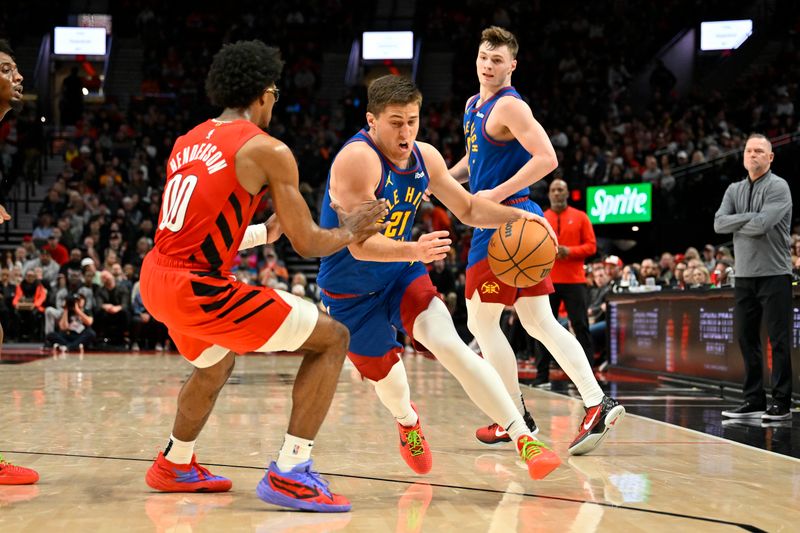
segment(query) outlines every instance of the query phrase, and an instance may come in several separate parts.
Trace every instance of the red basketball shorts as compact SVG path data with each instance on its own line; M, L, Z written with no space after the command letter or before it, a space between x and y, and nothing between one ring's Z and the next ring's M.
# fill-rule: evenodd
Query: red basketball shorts
M490 303L501 303L507 305L513 305L520 297L549 295L555 291L550 276L533 286L526 288L518 288L505 284L494 275L489 266L488 259L485 258L467 268L466 275L465 298L470 300L477 290L481 302Z
M238 281L230 274L194 270L191 263L159 254L154 250L147 255L142 266L140 284L142 299L146 309L155 318L165 324L180 353L196 366L203 368L218 363L229 351L238 352L295 350L304 344L316 325L319 312L314 304L284 292L265 287L247 285Z

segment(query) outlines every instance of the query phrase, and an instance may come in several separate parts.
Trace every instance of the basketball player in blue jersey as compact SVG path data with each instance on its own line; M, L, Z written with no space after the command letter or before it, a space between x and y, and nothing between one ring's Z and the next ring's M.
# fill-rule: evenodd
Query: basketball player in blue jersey
M544 129L534 118L531 110L511 84L511 76L517 65L518 44L514 34L502 28L493 26L482 32L476 63L480 92L467 101L463 123L466 143L466 154L449 172L459 182L469 182L470 189L475 196L542 215L541 208L529 199L529 186L555 169L558 164L554 150ZM505 306L513 305L526 331L544 344L577 387L584 401L586 412L577 436L569 447L570 454L576 455L588 453L599 445L610 429L624 416L625 410L614 400L603 395L579 342L553 317L548 296L554 289L549 278L530 288L520 289L506 285L495 277L488 266L487 247L494 230L476 229L469 254L465 291L468 313L468 327L476 339L484 356L499 373L519 412L523 414L532 431L536 425L526 409L519 385L516 357L500 326L500 318ZM476 430L476 438L487 445L508 442L512 439L498 423ZM565 253L569 254L569 247L559 247Z
M403 348L397 341L397 329L422 343L460 383L474 403L508 432L534 480L543 478L561 463L557 455L535 438L510 399L497 372L460 340L450 315L428 275L424 264L445 257L451 243L445 231L433 232L410 242L415 214L427 187L464 223L479 227L494 228L522 217L547 225L541 216L472 196L450 176L442 157L431 145L416 142L422 96L411 80L396 76L385 76L374 81L368 89L367 126L347 142L335 158L329 174L320 225L325 228L338 227L337 215L329 206L333 201L346 210L369 199L384 198L390 203L386 230L323 259L317 282L323 290L323 302L331 315L349 328L351 338L348 356L362 375L373 385L379 398L396 419L399 431L401 456L416 473L425 474L432 468L431 452L422 430L419 416L411 400L406 372L399 356Z

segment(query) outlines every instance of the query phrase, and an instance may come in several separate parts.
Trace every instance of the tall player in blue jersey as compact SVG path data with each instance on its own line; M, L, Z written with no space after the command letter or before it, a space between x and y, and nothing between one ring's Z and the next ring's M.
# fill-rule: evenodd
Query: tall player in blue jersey
M419 416L412 402L405 368L399 356L403 347L397 341L397 329L420 341L454 375L476 405L506 430L535 480L543 478L560 464L560 459L542 443L536 440L510 399L497 372L460 340L450 315L422 264L444 257L451 244L444 230L421 236L417 242L410 241L414 217L427 187L463 222L472 226L494 228L523 216L548 226L543 217L470 195L449 173L441 155L430 145L416 141L422 96L411 80L397 76L385 76L374 81L368 89L367 127L351 138L337 155L329 173L320 226L327 228L338 226L337 214L329 207L332 201L346 210L369 199L384 198L390 204L386 230L323 259L317 282L323 290L323 302L331 315L350 329L349 357L364 378L373 384L379 398L398 422L401 456L416 473L425 474L432 468L431 451L422 431Z
M558 164L554 150L544 129L534 117L531 110L511 84L511 76L517 65L518 44L515 36L503 28L492 26L482 32L476 63L480 92L467 101L463 123L466 142L466 154L449 172L459 182L468 182L473 195L542 215L541 208L529 199L529 186L555 169ZM617 402L603 394L579 343L553 316L547 294L554 292L550 278L530 288L520 289L506 285L496 278L488 267L487 250L493 231L477 229L473 235L469 256L465 291L468 313L468 327L475 337L483 354L501 376L510 395L533 431L535 425L525 406L519 385L516 357L499 324L504 307L513 304L525 330L544 344L577 387L584 401L586 414L568 451L574 455L587 453L597 447L625 411ZM476 438L487 445L508 442L512 439L496 423L476 430Z

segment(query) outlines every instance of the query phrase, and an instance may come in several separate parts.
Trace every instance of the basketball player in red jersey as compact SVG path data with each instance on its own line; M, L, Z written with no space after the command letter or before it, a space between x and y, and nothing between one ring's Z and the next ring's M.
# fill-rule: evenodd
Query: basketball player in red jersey
M467 154L449 171L459 182L469 182L471 193L501 203L521 207L528 205L535 211L541 209L528 198L528 188L556 168L558 162L546 132L534 117L530 108L511 84L511 76L517 65L518 42L513 33L493 25L482 32L476 62L480 91L466 102L464 124ZM544 344L576 386L582 397L586 411L577 435L568 448L572 455L585 454L596 448L615 424L624 416L626 410L613 399L604 395L596 380L580 343L553 316L548 295L553 289L550 278L529 289L517 289L500 282L489 270L485 256L490 234L476 230L473 236L467 273L466 292L468 327L475 337L484 356L500 374L509 393L528 423L535 428L533 418L528 414L520 389L515 355L500 327L500 318L505 306L513 305L525 330ZM503 429L495 423L476 430L476 438L486 444L499 444L512 440ZM499 291L485 291L487 285L500 287ZM565 246L567 257L571 251Z
M154 248L146 257L141 272L142 299L152 316L166 324L179 352L196 367L179 394L177 413L169 443L149 470L145 479L150 487L164 492L213 492L230 490L232 481L212 474L198 463L193 453L194 443L209 416L219 393L234 368L234 354L247 352L298 351L305 353L293 389L293 405L288 430L277 461L270 464L256 492L266 502L297 509L325 512L345 512L351 508L346 498L330 491L325 480L313 470L310 457L313 440L329 408L349 342L348 329L326 315L320 315L315 305L282 291L245 285L229 273L239 249L276 240L281 227L298 253L307 257L331 254L353 243L361 242L385 227L377 222L387 214L385 201L363 202L348 213L338 210L342 227L325 231L313 223L308 207L299 192L297 165L288 147L259 129L268 125L279 92L275 85L283 64L278 50L255 40L226 45L214 57L205 85L212 103L225 109L219 117L202 123L177 140L167 163L167 178ZM277 222L247 226L268 186L274 203Z
M23 88L22 84L23 78L15 62L13 51L7 41L0 39L0 120L2 120L8 112L13 109L18 111L22 107ZM34 484L39 478L38 473L34 470L10 464L0 455L0 485ZM0 204L0 226L11 218L4 206ZM0 347L2 344L4 333L0 324Z

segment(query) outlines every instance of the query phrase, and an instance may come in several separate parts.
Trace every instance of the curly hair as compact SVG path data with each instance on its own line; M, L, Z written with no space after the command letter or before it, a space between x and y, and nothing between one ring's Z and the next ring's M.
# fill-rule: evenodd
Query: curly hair
M225 108L244 108L260 97L264 90L274 84L280 76L283 65L278 48L267 46L259 40L252 40L226 44L214 57L205 84L207 94L213 104Z
M4 39L0 39L0 53L4 53L8 55L13 58L14 57L14 53L8 41Z

